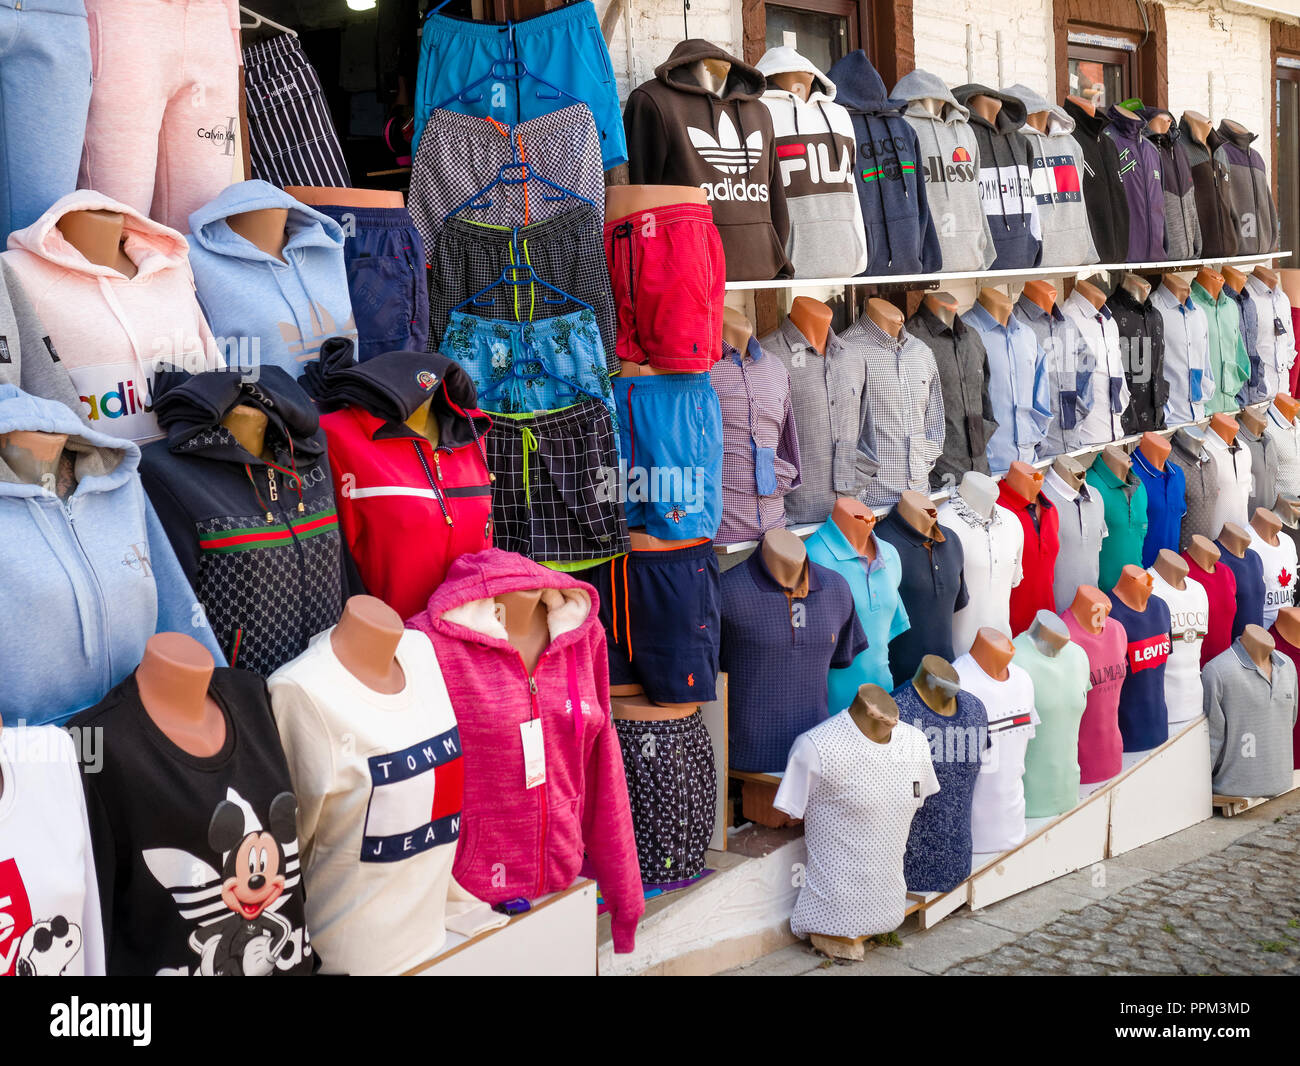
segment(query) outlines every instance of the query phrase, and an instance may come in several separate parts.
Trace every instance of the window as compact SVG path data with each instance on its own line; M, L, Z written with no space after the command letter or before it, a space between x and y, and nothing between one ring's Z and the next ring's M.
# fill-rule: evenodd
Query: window
M1136 42L1123 38L1071 30L1068 40L1068 94L1092 100L1096 107L1100 110L1140 94L1136 69Z
M1276 176L1278 209L1281 232L1281 248L1291 250L1300 249L1300 59L1279 56L1275 80L1275 117L1277 136ZM1276 264L1284 267L1295 267L1300 258L1294 255Z
M794 48L824 72L845 54L866 44L862 34L858 0L794 0L788 4L766 4L766 28L765 41L768 48L786 46Z

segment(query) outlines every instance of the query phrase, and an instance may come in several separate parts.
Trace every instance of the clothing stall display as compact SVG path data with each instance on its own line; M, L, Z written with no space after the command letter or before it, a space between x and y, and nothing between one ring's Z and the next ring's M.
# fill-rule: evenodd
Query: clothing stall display
M1127 207L1128 227L1128 248L1123 261L1134 263L1165 262L1165 203L1161 175L1161 161L1159 151L1145 137L1146 121L1114 103L1106 112L1108 124L1104 132L1114 143L1118 152L1121 179Z
M889 97L882 79L861 48L844 55L826 72L838 91L837 99L849 112L858 147L855 174L869 256L865 273L873 276L935 272L943 266L937 228L929 206L918 135L903 117L909 102Z
M276 730L264 680L245 670L217 669L207 690L223 718L224 741L215 755L197 756L181 748L156 722L145 705L134 673L71 723L102 736L101 766L83 777L103 918L107 973L111 976L254 976L311 974L322 966L306 918L293 784Z
M189 218L189 258L199 301L214 333L220 338L227 364L246 368L276 366L296 381L307 363L317 360L324 340L337 336L357 338L345 261L343 228L330 217L299 202L267 182L255 180L228 186L216 199L196 209ZM283 243L278 255L253 243L229 224L231 218L250 212L287 212Z
M1183 134L1172 112L1159 107L1146 107L1141 110L1140 117L1148 123L1144 136L1155 148L1160 161L1159 174L1164 201L1165 237L1164 258L1168 261L1184 261L1196 259L1202 255L1203 244L1191 164L1183 142ZM1148 125L1157 116L1168 120L1169 126L1165 132L1157 133Z
M1202 235L1202 254L1209 257L1230 257L1238 254L1238 239L1233 222L1228 181L1227 165L1223 158L1216 155L1212 144L1199 138L1195 127L1184 114L1178 125L1181 141L1189 161L1198 221ZM1211 129L1209 141L1214 139Z
M818 278L850 277L867 270L868 245L856 183L856 138L850 112L837 101L837 86L809 60L790 47L769 48L755 66L768 82L761 98L771 114L777 156L789 217L789 233L785 250L797 277ZM780 87L772 80L776 75L806 72L811 78L811 89L806 96Z
M917 134L920 156L918 163L924 179L926 195L941 251L942 270L966 271L990 268L998 253L992 240L988 214L982 204L979 181L979 146L971 126L969 110L957 100L941 78L924 70L913 70L898 81L890 97L908 102L903 117ZM927 101L939 104L933 111Z
M1013 315L1031 330L1038 340L1047 379L1051 416L1043 439L1038 446L1039 457L1046 458L1077 449L1086 442L1081 433L1083 423L1089 419L1095 406L1109 404L1109 391L1099 393L1094 387L1088 369L1094 365L1094 355L1075 321L1064 313L1055 302L1047 312L1035 301L1022 294L1013 308Z
M1108 593L1118 580L1125 565L1141 565L1148 524L1148 501L1143 481L1130 468L1122 480L1108 464L1100 453L1086 472L1087 481L1103 500L1106 529L1099 556L1099 589Z
M1026 748L1023 781L1026 818L1051 817L1072 809L1079 801L1080 770L1078 755L1079 726L1087 705L1087 694L1090 688L1088 656L1079 645L1070 640L1053 653L1047 653L1027 631L1014 640L1015 664L1029 676L1033 684L1034 704L1039 720Z
M1216 386L1209 360L1209 325L1206 314L1190 296L1181 304L1165 285L1158 285L1152 291L1148 300L1163 319L1165 402L1163 415L1166 426L1175 426L1205 418L1205 405L1214 395Z
M1083 153L1083 192L1090 226L1100 263L1123 263L1127 257L1129 234L1129 211L1121 174L1122 166L1116 142L1105 133L1111 122L1105 112L1088 110L1067 97L1061 108L1075 123L1073 134Z
M955 534L963 549L963 573L970 601L953 615L953 649L957 655L968 653L980 628L989 627L1010 637L1012 633L1011 602L1013 591L1023 580L1022 562L1027 538L1018 513L999 503L994 502L988 515L982 515L963 498L959 488L954 487L938 508L938 518L943 527Z
M102 432L144 443L161 435L154 411L154 378L162 370L172 366L199 373L225 364L194 292L186 242L181 234L147 218L130 206L94 192L77 191L56 200L31 226L10 234L8 250L0 257L23 287L40 322L44 324L43 344L67 369L83 403L82 417ZM115 268L92 262L62 234L59 223L70 213L103 211L123 216L121 250L136 270L130 278Z
M1204 586L1190 577L1184 579L1181 590L1170 584L1154 567L1146 571L1153 579L1152 596L1164 602L1169 609L1171 646L1164 668L1164 699L1168 714L1168 732L1171 737L1177 728L1202 714L1201 649L1209 628L1210 598Z
M1166 702L1165 668L1171 652L1171 614L1169 605L1153 592L1141 611L1130 606L1117 594L1111 595L1112 607L1111 618L1122 626L1127 638L1127 671L1121 687L1118 709L1118 722L1125 752L1144 751L1157 747L1168 739L1169 714Z
M1273 796L1293 788L1293 764L1291 741L1297 718L1297 671L1290 658L1275 649L1269 655L1269 671L1265 675L1239 639L1207 665L1203 674L1205 715L1209 724L1212 782L1215 794L1233 796Z
M1075 366L1080 392L1086 392L1088 399L1087 408L1074 434L1082 446L1107 443L1126 435L1125 422L1131 403L1129 366L1116 318L1107 304L1098 307L1076 289L1061 305L1062 312L1077 328L1085 344L1085 351Z
M1225 118L1210 135L1208 144L1222 169L1236 242L1236 255L1247 255L1271 251L1277 247L1278 233L1278 218L1269 176L1260 153L1251 146L1258 136Z
M1107 533L1104 503L1100 492L1085 480L1076 489L1070 485L1053 469L1048 469L1044 479L1041 493L1055 508L1058 518L1059 550L1052 575L1053 611L1061 612L1067 609L1081 586L1098 586L1101 545Z
M1108 299L1106 305L1116 326L1124 356L1123 361L1129 399L1122 421L1124 435L1133 435L1165 428L1165 407L1168 400L1168 390L1164 367L1164 319L1150 299L1139 303L1127 288L1121 284Z
M1052 411L1046 362L1034 332L1013 315L1002 325L978 302L961 316L963 324L978 331L986 350L989 369L989 389L997 428L987 441L987 456L991 474L1004 474L1015 461L1033 462L1050 423Z

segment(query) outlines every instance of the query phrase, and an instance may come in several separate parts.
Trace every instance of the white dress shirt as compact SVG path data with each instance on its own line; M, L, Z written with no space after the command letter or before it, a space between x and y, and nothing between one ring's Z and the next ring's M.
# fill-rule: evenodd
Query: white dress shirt
M1092 405L1078 427L1079 440L1084 446L1111 442L1124 436L1120 419L1130 400L1118 328L1107 308L1098 309L1076 290L1061 306L1062 311L1076 325L1093 359L1090 368Z
M1271 289L1253 274L1247 278L1244 295L1255 304L1257 323L1256 327L1255 348L1262 364L1266 394L1270 398L1281 392L1289 392L1289 373L1296 357L1296 346L1292 331L1290 303L1280 286Z
M1189 298L1181 305L1162 284L1154 289L1149 298L1164 320L1164 373L1169 389L1165 409L1166 424L1171 427L1205 418L1205 405L1215 394L1215 382L1208 356L1209 339L1208 322L1204 311Z

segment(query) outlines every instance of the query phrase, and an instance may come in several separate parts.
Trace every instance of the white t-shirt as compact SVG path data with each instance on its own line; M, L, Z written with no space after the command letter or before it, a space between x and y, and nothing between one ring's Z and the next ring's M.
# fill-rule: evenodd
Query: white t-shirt
M1170 727L1182 724L1203 715L1203 696L1200 661L1202 643L1208 631L1209 599L1204 586L1189 577L1185 579L1183 590L1172 587L1153 566L1147 571L1153 578L1153 594L1165 602L1171 612L1171 650L1165 666L1164 689Z
M69 734L54 726L30 727L5 726L0 733L0 773L3 777L3 793L0 797L0 975L101 976L105 974L105 954L97 879L76 749Z
M1263 626L1266 630L1274 624L1280 608L1293 605L1293 595L1296 584L1297 554L1295 542L1283 532L1279 532L1277 546L1268 544L1251 525L1245 525L1251 541L1248 550L1255 552L1262 561L1265 593Z
M938 507L938 521L957 535L964 551L964 575L970 597L968 605L955 613L953 619L953 654L962 654L969 650L979 629L987 625L1010 637L1009 598L1011 589L1021 583L1024 535L1023 526L1012 511L996 503L989 518L984 520L954 489L949 499Z
M406 680L401 692L388 696L370 689L344 668L332 650L331 629L315 636L302 654L276 671L268 681L272 704L299 806L298 828L309 928L326 973L365 975L398 974L434 956L444 943L446 928L469 936L509 920L458 887L451 875L460 826L463 764L457 723L432 645L425 634L410 629L401 636L396 655Z
M1230 523L1246 526L1249 520L1249 500L1253 487L1253 479L1250 450L1241 439L1235 440L1233 450L1212 428L1205 432L1205 449L1213 459L1219 491L1212 522L1215 539L1220 534L1223 524Z
M888 744L879 744L864 735L846 711L800 735L795 741L774 806L804 821L808 863L790 923L794 935L818 934L847 937L870 936L895 930L902 922L907 908L903 862L913 817L928 796L940 791L924 732L901 721L895 725Z
M1002 682L990 677L970 654L959 656L953 663L963 689L972 693L984 703L988 717L990 745L983 750L981 770L976 782L972 804L972 846L975 853L1003 852L1020 844L1025 839L1025 798L1023 784L1026 750L1040 720L1036 707L1033 683L1029 673L1013 663L1008 665L1008 678Z

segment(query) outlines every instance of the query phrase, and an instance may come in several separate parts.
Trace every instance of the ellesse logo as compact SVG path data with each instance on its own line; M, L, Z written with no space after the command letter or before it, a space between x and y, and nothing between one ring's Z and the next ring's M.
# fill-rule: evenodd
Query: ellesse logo
M926 182L940 184L952 182L966 183L976 180L976 167L969 151L962 146L958 146L952 152L950 161L945 162L939 154L925 157L922 167Z

